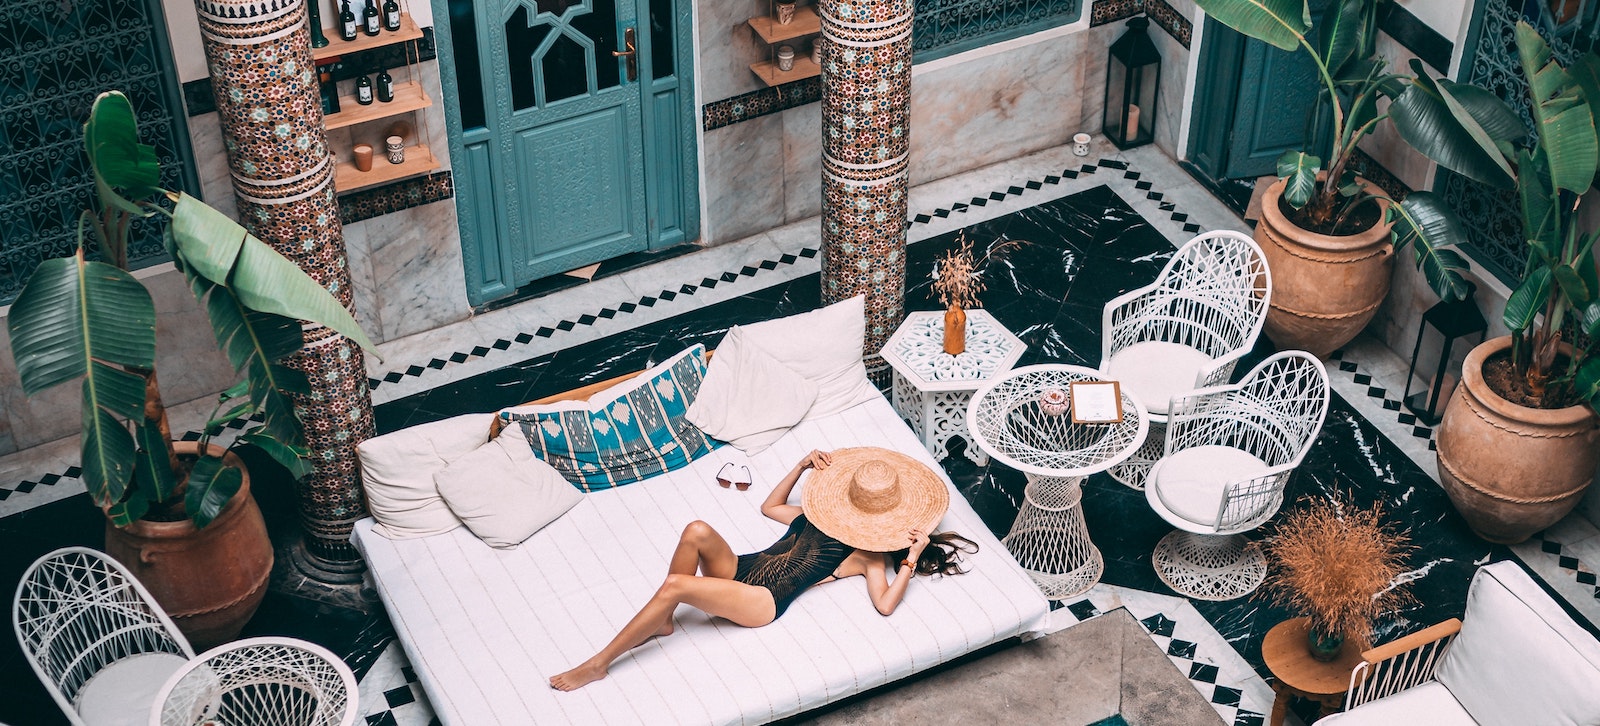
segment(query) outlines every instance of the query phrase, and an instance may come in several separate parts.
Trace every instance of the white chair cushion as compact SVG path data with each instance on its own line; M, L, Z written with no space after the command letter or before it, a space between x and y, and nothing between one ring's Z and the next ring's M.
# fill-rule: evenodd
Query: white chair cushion
M744 328L735 325L726 333L710 363L697 397L686 413L686 418L710 437L727 442L748 455L755 455L766 449L806 416L818 397L818 386L745 338Z
M1478 726L1476 722L1461 705L1446 687L1434 680L1384 698L1372 701L1349 711L1327 717L1318 721L1318 725L1339 726L1400 726L1404 725L1453 726Z
M579 503L584 496L555 469L535 456L520 427L508 427L502 435L452 462L433 476L438 492L453 513L477 536L492 547L507 548L516 546Z
M1119 382L1122 391L1136 397L1150 413L1162 415L1168 413L1172 396L1194 390L1201 371L1212 362L1211 358L1199 350L1181 344L1159 341L1143 341L1117 351L1103 366L1106 377Z
M1600 642L1576 624L1515 562L1507 561L1481 568L1471 583L1462 630L1438 668L1436 678L1448 688L1478 723L1488 726L1539 724L1543 726L1600 724Z
M461 522L440 497L433 476L451 461L472 451L487 442L494 414L483 413L465 415L408 428L364 441L357 448L370 512L379 524L373 528L378 534L396 539L428 536L445 532L460 526Z
M121 659L100 670L80 689L75 707L87 726L134 726L148 723L153 702L158 692L168 679L187 662L182 656L169 653L145 653Z
M1149 484L1166 507L1174 514L1188 521L1205 525L1215 525L1229 484L1263 475L1269 467L1265 462L1247 452L1235 448L1217 445L1207 445L1188 448L1163 458L1152 472Z
M742 332L744 341L759 348L818 386L817 396L802 420L813 420L838 413L881 395L867 377L863 359L865 323L864 296L858 296L814 311L744 326Z

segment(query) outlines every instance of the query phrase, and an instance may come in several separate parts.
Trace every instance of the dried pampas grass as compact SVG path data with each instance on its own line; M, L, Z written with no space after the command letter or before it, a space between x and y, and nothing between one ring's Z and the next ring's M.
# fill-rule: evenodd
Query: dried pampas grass
M1261 592L1277 604L1308 616L1314 629L1322 633L1339 634L1364 646L1370 641L1372 621L1382 613L1416 602L1396 579L1407 571L1405 560L1414 549L1407 534L1383 522L1381 506L1358 510L1339 498L1319 501L1290 513L1275 526L1275 533L1262 544L1270 569Z
M981 276L989 260L999 253L1019 243L1014 239L991 247L981 261L974 258L972 243L963 229L959 234L956 247L944 253L936 262L933 274L933 289L940 304L947 308L957 306L965 309L979 307L978 295L987 288Z

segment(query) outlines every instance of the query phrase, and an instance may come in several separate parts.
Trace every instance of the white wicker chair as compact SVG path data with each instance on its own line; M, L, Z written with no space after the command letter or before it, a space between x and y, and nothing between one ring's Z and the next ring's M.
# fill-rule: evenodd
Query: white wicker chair
M13 624L24 655L71 724L141 724L159 684L194 656L191 646L146 590L124 566L99 552L79 546L52 551L35 561L24 573L13 602Z
M1265 256L1249 236L1229 230L1201 234L1179 248L1153 284L1112 299L1104 308L1101 370L1107 379L1120 381L1123 390L1137 397L1147 409L1152 427L1140 450L1108 471L1116 480L1142 490L1149 468L1161 454L1170 397L1201 387L1226 384L1238 359L1252 349L1261 331L1270 299L1271 281Z
M149 726L351 726L359 714L357 683L351 670L337 657L318 645L294 639L261 637L236 641L205 652L171 676L160 690L149 712Z
M1291 351L1268 357L1237 384L1203 389L1172 398L1163 456L1150 471L1146 496L1153 510L1179 529L1159 541L1152 558L1158 574L1171 588L1187 596L1207 600L1228 600L1251 593L1261 584L1267 570L1262 555L1242 534L1269 520L1282 504L1284 487L1321 429L1329 403L1329 388L1324 366L1307 352Z

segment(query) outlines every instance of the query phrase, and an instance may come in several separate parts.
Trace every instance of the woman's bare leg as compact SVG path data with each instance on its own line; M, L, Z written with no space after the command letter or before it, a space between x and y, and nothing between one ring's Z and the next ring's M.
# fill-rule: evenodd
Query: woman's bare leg
M758 627L769 623L775 618L776 610L770 590L726 579L675 573L668 575L661 588L608 645L592 657L571 670L550 678L550 685L559 690L570 691L606 676L609 665L618 657L642 643L658 631L664 620L669 621L673 611L679 603L688 604L714 616L725 618L741 626Z
M671 559L669 574L680 574L691 575L699 573L709 577L732 579L737 570L737 558L723 537L704 521L696 520L686 525Z

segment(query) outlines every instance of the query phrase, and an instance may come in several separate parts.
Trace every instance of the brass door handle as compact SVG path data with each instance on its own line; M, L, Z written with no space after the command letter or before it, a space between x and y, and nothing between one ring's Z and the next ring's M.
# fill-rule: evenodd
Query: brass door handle
M626 51L612 51L612 56L626 59L627 76L629 81L637 81L637 49L635 43L635 28L629 26L624 32Z

